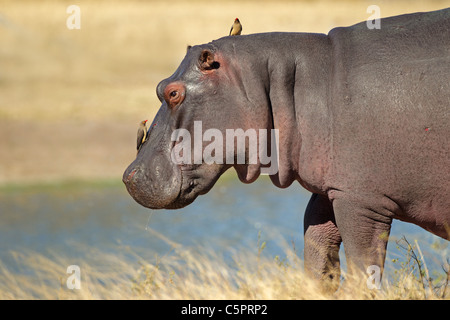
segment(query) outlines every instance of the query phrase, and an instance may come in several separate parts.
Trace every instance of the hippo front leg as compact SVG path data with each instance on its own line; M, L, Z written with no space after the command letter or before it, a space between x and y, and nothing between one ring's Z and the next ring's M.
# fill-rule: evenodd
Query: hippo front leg
M371 270L379 270L380 281L383 270L386 253L386 249L392 221L393 214L398 208L392 200L384 196L363 195L357 196L342 193L342 194L330 196L332 203L337 226L341 235L347 262L348 275L346 278L346 284L359 285L365 286L368 276L367 272Z
M341 237L336 225L332 204L327 197L314 193L311 197L306 210L304 220L304 237L305 245L304 256L305 270L308 275L317 280L325 280L318 282L324 291L336 291L339 286L340 278L340 271L339 250L341 241Z

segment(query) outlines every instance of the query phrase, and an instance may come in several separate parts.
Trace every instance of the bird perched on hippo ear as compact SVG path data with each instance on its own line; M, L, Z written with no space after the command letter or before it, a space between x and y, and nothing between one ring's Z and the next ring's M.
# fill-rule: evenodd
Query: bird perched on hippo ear
M236 18L230 30L230 31L229 35L232 36L236 35L240 35L242 31L242 26L238 18Z
M149 120L145 120L140 122L140 125L137 132L137 151L138 153L140 149L147 137L147 131L146 122Z

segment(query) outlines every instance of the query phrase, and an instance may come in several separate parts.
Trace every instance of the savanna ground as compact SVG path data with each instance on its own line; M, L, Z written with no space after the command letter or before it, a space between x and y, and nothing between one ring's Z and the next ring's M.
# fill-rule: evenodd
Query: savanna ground
M74 1L26 1L0 0L0 185L3 189L58 183L62 181L109 181L119 183L123 171L135 155L135 134L139 121L153 118L160 105L155 93L156 84L174 71L185 54L186 46L208 42L226 35L235 17L241 19L244 34L274 31L313 32L327 33L333 27L350 25L367 19L371 15L365 11L370 4L380 6L382 17L413 12L441 9L450 6L449 1L228 1L135 1L76 1L81 10L81 30L69 30L66 26L66 8ZM31 253L17 257L25 263L43 266L40 281L31 283L25 275L16 276L3 266L0 284L0 298L232 298L288 299L293 298L323 298L304 277L291 248L287 249L286 260L266 260L259 258L259 245L255 252L237 258L240 267L232 272L220 258L211 253L191 253L179 250L175 256L162 259L159 264L144 264L136 270L121 264L118 257L104 255L104 259L116 266L111 274L96 275L92 269L85 288L76 293L64 291L50 281L61 277L53 271L67 265L58 257L50 258ZM401 283L411 282L414 289L408 291L400 284L376 295L381 298L433 298L442 296L443 288L434 296L425 280L421 279L421 273ZM340 297L353 297L348 294Z

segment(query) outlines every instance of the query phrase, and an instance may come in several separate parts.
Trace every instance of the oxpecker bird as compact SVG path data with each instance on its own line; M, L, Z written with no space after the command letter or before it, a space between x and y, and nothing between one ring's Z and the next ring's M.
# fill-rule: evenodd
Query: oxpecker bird
M147 135L147 131L146 122L149 120L143 120L145 121L141 121L140 124L139 128L137 132L137 151L141 150L140 149L140 148L146 139Z
M228 35L232 36L236 35L240 35L242 31L242 26L238 18L236 18L230 30L230 34Z

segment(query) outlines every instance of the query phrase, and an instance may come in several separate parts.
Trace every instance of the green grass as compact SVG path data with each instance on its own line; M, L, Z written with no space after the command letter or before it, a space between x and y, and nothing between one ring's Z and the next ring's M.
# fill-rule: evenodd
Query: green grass
M97 179L93 180L81 179L66 179L51 181L26 182L16 183L13 182L0 185L0 194L3 193L7 194L10 193L50 192L60 191L64 192L72 190L88 189L121 188L125 188L120 178L115 179Z
M19 182L9 182L0 184L0 194L15 193L40 192L46 192L63 191L86 189L93 188L97 189L112 188L125 188L120 175L116 178L102 178L86 179L80 178L58 179L43 181ZM238 179L236 174L232 168L220 176L217 184L229 183ZM259 180L269 179L269 176L261 176Z

